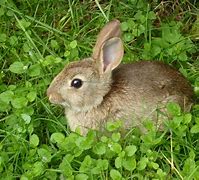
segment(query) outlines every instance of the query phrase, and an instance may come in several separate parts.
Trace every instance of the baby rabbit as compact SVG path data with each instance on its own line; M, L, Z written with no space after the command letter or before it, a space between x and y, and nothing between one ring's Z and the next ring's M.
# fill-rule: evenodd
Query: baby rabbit
M163 120L158 118L158 110L164 109L167 102L176 102L185 110L189 110L192 103L193 90L188 82L179 72L168 65L154 61L144 61L134 62L130 64L120 64L122 60L124 52L123 44L121 38L120 22L117 20L113 20L105 25L99 34L91 57L82 60L78 62L73 62L66 66L54 79L48 89L47 92L50 102L64 106L66 118L68 119L68 124L73 132L78 126L84 136L89 128L96 129L101 129L106 121L122 120L125 128L136 126L143 128L142 123L144 120L150 118L158 128L162 125Z

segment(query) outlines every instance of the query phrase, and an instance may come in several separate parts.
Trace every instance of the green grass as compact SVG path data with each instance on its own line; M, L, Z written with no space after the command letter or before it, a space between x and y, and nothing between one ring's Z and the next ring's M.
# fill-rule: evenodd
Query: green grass
M116 0L106 1L90 0L86 1L70 0L66 1L60 0L56 1L20 0L15 1L9 0L0 0L0 9L0 104L0 179L74 179L156 179L198 179L199 175L199 106L198 102L199 92L199 61L198 57L199 41L199 2L185 0L174 3L165 0L161 3L154 0L149 1L139 0L115 1ZM191 83L195 92L195 104L192 109L191 113L183 113L175 103L168 109L173 115L172 121L167 122L167 127L164 132L156 132L152 124L146 122L146 127L150 132L145 135L140 134L138 129L133 129L125 134L119 134L120 123L108 123L106 135L91 131L86 137L82 137L76 133L70 133L62 108L50 104L46 96L46 90L53 77L69 62L81 59L90 55L95 42L96 36L102 26L109 20L116 18L121 21L125 51L124 63L141 60L159 60L178 68Z

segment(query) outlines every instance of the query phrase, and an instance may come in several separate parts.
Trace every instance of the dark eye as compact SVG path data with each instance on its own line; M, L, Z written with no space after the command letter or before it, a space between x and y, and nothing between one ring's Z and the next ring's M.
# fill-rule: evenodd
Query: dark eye
M81 79L73 79L71 83L71 86L78 89L79 88L81 87L83 83Z

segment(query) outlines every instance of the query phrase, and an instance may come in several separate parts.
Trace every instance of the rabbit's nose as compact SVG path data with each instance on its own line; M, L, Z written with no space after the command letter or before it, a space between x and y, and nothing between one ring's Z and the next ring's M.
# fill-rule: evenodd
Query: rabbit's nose
M47 92L47 96L49 97L49 101L52 103L59 104L63 102L64 101L62 97L59 93L50 91L49 89Z

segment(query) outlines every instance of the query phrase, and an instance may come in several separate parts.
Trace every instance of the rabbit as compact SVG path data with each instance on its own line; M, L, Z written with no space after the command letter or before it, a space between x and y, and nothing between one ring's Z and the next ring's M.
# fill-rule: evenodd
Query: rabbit
M69 63L54 79L47 90L47 95L51 103L62 105L65 109L65 114L70 128L73 132L77 127L80 128L82 135L86 135L89 129L102 130L107 121L111 121L122 120L124 128L127 129L137 126L141 129L143 128L143 121L150 118L157 128L162 128L162 118L158 119L158 110L164 109L165 105L169 102L177 102L185 111L189 111L192 104L193 89L187 80L176 70L170 66L158 61L139 61L128 64L121 64L124 53L124 49L121 37L120 21L116 19L109 22L103 27L99 34L91 57L79 61Z

